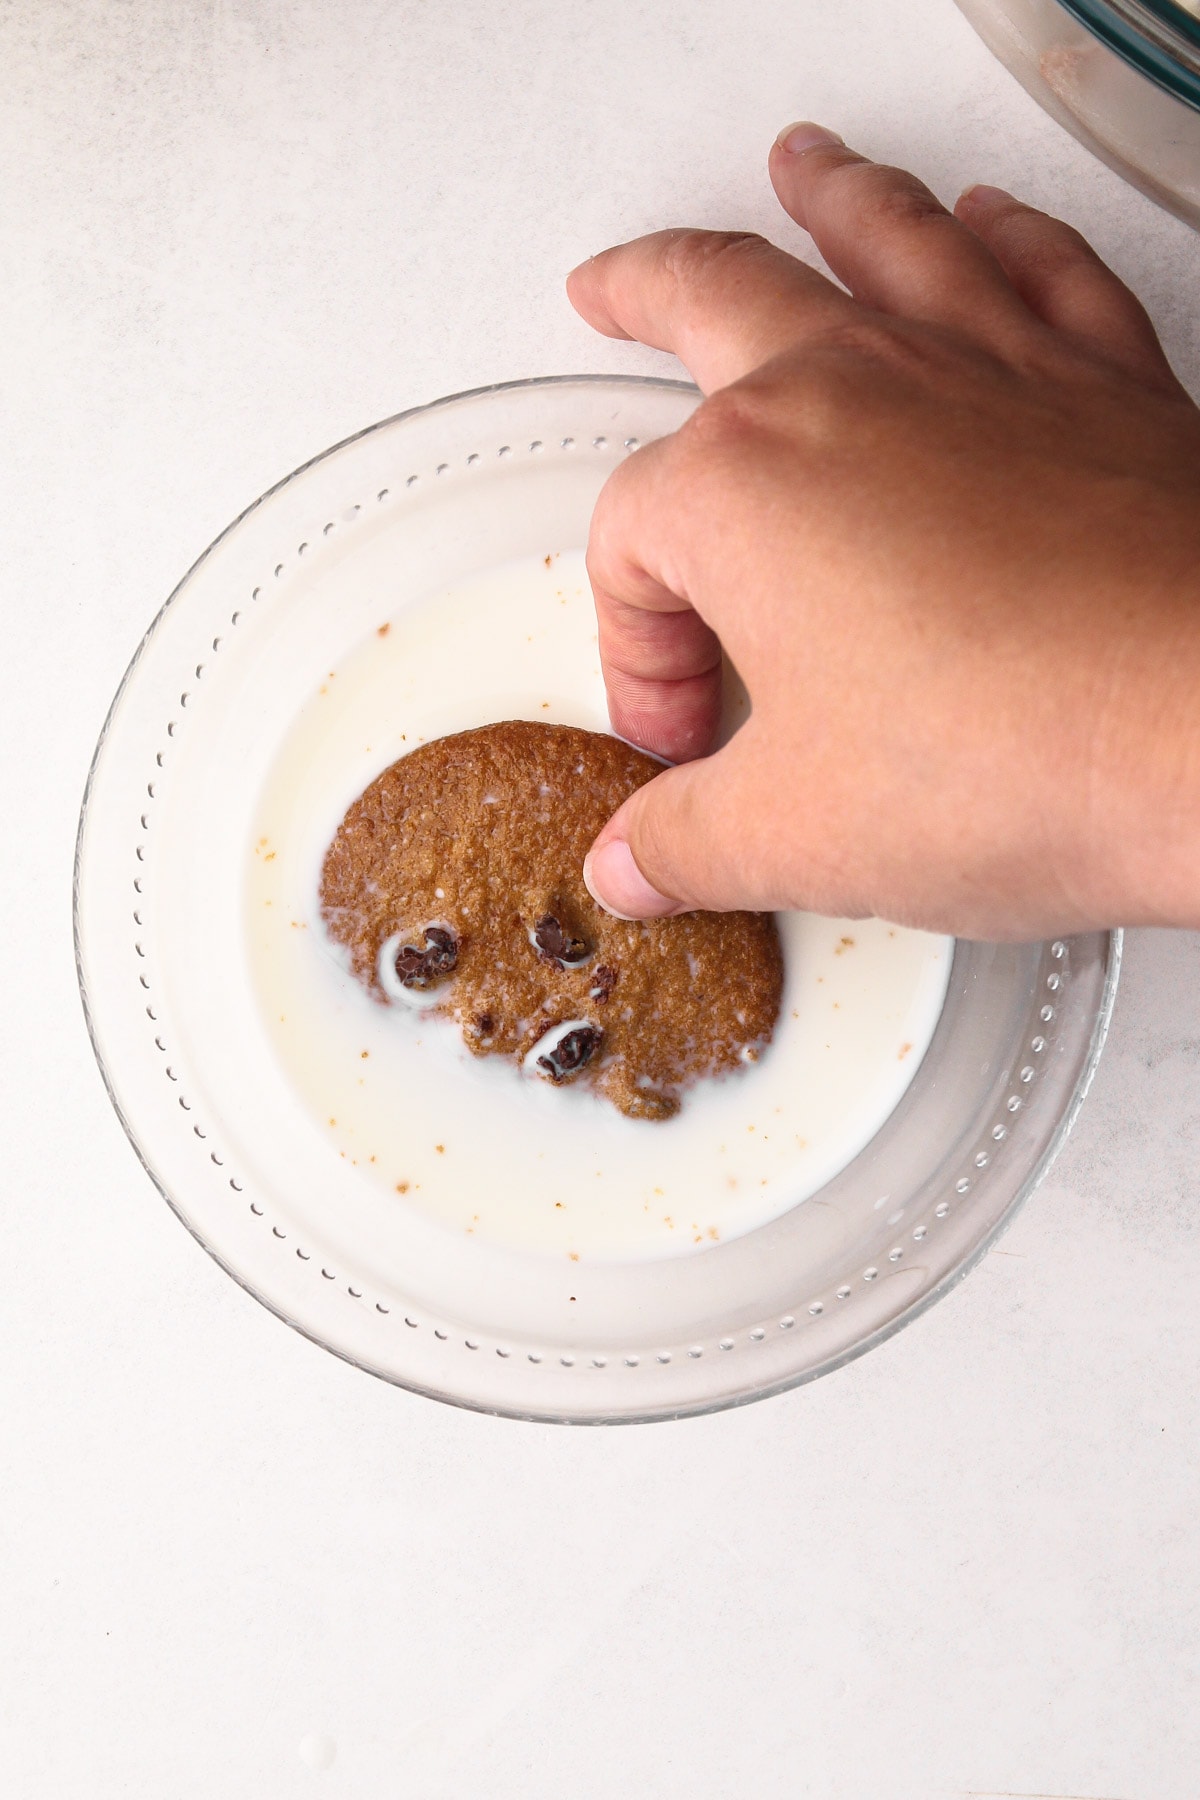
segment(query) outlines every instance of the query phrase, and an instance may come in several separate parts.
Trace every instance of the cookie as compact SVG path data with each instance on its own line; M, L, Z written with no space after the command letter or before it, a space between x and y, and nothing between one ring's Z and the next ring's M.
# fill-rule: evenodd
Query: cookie
M468 1047L477 1055L505 1055L553 1085L586 1082L629 1117L669 1118L690 1083L753 1063L771 1038L780 1005L783 971L778 931L772 914L696 912L665 920L626 923L598 908L582 882L582 860L600 828L630 794L661 771L653 759L615 738L560 725L511 720L425 743L389 767L350 805L325 855L320 886L321 913L331 937L347 951L353 972L380 1002L423 1006L457 1020Z

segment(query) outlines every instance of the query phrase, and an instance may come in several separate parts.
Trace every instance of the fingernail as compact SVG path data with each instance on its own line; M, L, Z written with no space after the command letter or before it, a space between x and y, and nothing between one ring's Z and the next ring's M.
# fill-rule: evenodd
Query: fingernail
M640 872L627 842L614 837L586 856L583 865L583 878L588 891L603 910L618 918L632 920L669 916L684 910L677 902L659 893Z
M1000 202L1011 203L1014 197L1008 192L997 187L984 184L975 184L965 190L961 197L970 204L991 205Z
M818 147L844 146L845 140L840 135L812 122L803 121L787 126L776 139L779 148L790 154L797 155Z

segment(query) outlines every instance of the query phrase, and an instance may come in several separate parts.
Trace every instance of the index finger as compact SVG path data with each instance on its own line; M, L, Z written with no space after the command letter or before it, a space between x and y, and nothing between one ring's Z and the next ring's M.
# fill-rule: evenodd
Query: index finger
M734 381L811 334L853 314L856 302L821 274L755 234L680 229L657 232L599 253L571 272L567 285L570 301L590 325L609 336L634 339L677 355L706 394Z

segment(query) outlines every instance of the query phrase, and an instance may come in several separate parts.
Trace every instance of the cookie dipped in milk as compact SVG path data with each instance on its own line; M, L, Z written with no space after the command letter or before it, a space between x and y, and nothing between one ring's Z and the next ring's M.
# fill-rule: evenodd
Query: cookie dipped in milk
M570 1081L590 1085L629 1118L667 1120L692 1084L758 1061L774 1030L782 986L782 958L772 914L696 912L647 922L619 920L599 908L582 882L583 859L594 837L624 800L660 771L654 760L615 737L543 722L512 720L424 743L383 772L348 809L324 858L320 888L322 918L361 982L379 1001L426 1006L453 1019L475 1055L505 1055L559 1087Z

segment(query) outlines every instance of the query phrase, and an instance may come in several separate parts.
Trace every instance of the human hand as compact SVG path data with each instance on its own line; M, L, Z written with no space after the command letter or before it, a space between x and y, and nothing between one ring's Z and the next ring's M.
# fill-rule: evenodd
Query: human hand
M602 253L571 274L570 299L597 330L675 351L707 396L682 430L631 455L603 489L587 550L613 729L677 764L631 797L596 839L584 873L598 902L628 917L695 909L800 907L842 917L870 915L966 936L1019 939L1116 923L1200 924L1200 413L1174 378L1141 306L1072 229L991 188L968 189L950 215L912 175L869 163L816 126L793 127L771 151L770 175L785 210L808 231L848 293L759 237L669 230ZM747 684L750 718L715 754L723 649Z

